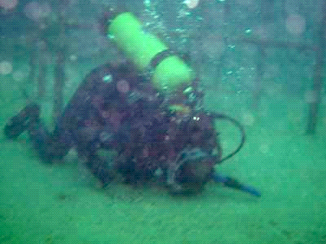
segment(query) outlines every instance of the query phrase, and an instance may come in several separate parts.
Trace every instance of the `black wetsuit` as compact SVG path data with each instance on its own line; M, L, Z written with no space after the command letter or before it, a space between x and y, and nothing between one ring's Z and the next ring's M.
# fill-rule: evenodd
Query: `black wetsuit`
M213 123L214 119L202 111L195 111L183 104L183 97L168 99L160 94L152 85L139 75L131 64L124 64L114 65L106 64L92 71L83 81L66 107L62 115L58 120L55 130L51 133L47 131L40 119L40 106L34 103L28 105L17 115L11 118L4 129L5 135L9 138L15 138L24 131L27 130L34 145L43 161L48 162L63 158L71 148L76 148L80 157L84 159L88 168L104 185L110 182L117 173L122 174L126 181L131 182L145 181L152 178L160 178L176 192L195 188L198 191L212 176L213 166L221 160L221 153ZM109 162L99 154L99 150L114 150L117 154L113 163ZM181 111L171 111L170 102L179 99Z

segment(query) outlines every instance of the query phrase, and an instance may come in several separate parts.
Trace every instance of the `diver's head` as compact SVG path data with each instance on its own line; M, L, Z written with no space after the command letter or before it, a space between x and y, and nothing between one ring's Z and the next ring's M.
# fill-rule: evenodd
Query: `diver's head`
M174 148L177 153L177 155L169 167L167 177L167 184L171 193L176 194L193 193L200 192L204 185L211 179L215 164L219 161L221 153L217 138L217 134L214 127L214 120L210 118L210 116L203 112L192 112L187 115L176 116L173 127L175 128L172 135Z
M167 181L170 193L175 194L189 194L196 193L200 192L205 184L211 177L213 172L213 168L215 164L215 157L211 156L206 152L199 148L194 148L190 149L185 149L178 155L174 165L170 167L168 173L168 177Z

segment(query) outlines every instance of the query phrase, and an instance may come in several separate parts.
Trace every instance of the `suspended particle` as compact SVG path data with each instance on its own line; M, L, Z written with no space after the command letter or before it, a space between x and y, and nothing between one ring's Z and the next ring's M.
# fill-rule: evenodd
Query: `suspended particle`
M304 17L298 14L291 14L287 17L286 22L286 30L291 34L296 35L300 35L305 31L306 25L306 21Z
M13 70L12 63L8 61L4 61L0 62L0 74L5 75L10 74Z
M0 0L0 7L1 7L6 10L11 10L15 8L18 4L18 0Z
M184 3L189 9L193 9L197 7L199 3L199 0L185 0Z

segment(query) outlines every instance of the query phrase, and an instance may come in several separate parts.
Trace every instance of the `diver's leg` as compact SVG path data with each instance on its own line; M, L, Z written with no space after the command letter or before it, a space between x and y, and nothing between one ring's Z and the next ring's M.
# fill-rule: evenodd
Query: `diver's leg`
M67 154L71 147L68 143L64 141L58 133L49 133L42 122L40 120L36 120L31 122L28 129L29 135L35 149L38 153L43 162L51 163L55 160L60 160Z
M105 133L105 128L96 126L88 126L86 127L82 127L75 131L75 135L76 147L78 154L80 158L84 158L86 161L86 166L95 177L99 179L103 186L107 185L113 178L112 169L110 166L107 158L104 158L97 154L99 149L110 149L110 143L112 138ZM107 136L103 136L104 133Z
M90 154L88 158L87 159L86 165L94 176L99 179L101 183L105 186L111 182L113 178L113 173L105 159L101 158L99 155L95 154Z
M14 139L16 138L26 130L27 130L30 124L30 120L32 119L39 118L40 110L39 105L35 104L36 103L33 103L29 104L16 115L9 119L4 128L4 132L5 136L9 139Z
M64 140L60 140L60 134L55 132L55 135L50 134L43 124L40 119L40 109L39 105L35 103L29 104L16 115L14 117L10 118L4 128L4 133L7 138L12 139L16 138L26 130L29 134L31 140L36 150L39 154L43 161L50 162L54 159L61 159L65 155L66 155L70 147Z

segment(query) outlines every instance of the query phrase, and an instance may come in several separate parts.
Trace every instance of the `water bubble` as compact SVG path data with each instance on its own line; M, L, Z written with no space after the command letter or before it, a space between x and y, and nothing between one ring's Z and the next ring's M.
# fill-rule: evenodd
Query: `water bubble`
M199 0L185 0L184 3L189 9L193 9L197 7L199 3Z
M123 80L119 80L116 85L117 90L122 93L126 93L129 92L130 88L130 86L128 82L126 80L122 79Z
M0 74L5 75L10 74L12 71L13 70L12 63L8 61L3 61L1 62L0 63Z
M72 62L73 62L77 61L78 57L76 56L78 55L72 54L69 56L69 60Z
M253 125L255 122L255 118L253 114L249 112L245 112L244 114L243 112L242 118L243 124L246 126L253 126Z
M264 74L264 78L267 79L271 79L281 76L281 72L280 67L278 64L270 64L266 65Z
M27 77L27 73L25 73L25 72L21 70L16 70L18 71L14 71L12 74L13 79L17 82L19 82L23 81L23 79Z
M150 7L151 3L150 0L144 0L144 3L145 7Z
M104 131L100 133L99 138L102 143L106 143L110 142L114 139L113 134L113 133L105 131Z
M18 0L0 0L0 7L4 8L6 10L11 10L15 8L18 4Z
M105 75L103 78L103 80L105 83L109 83L112 82L113 78L112 75L108 74L109 75Z
M306 24L305 18L298 14L291 14L287 17L286 22L286 29L289 33L294 35L298 35L302 34L305 30Z
M26 4L24 8L24 12L27 18L31 19L35 21L38 21L49 16L51 12L51 8L49 4L47 3L39 3L34 1Z
M252 33L252 29L248 28L245 30L245 34L251 34Z
M210 58L218 59L219 58L222 56L226 49L226 45L224 41L222 36L218 34L211 34L209 35L203 39L202 48L203 48L203 52Z
M293 14L297 13L300 9L300 5L301 5L300 1L296 0L285 0L284 3L284 10L285 10L287 14Z
M261 144L259 148L259 151L264 154L267 154L270 150L269 145L267 144Z
M255 27L254 26L253 33L254 34L259 38L262 39L267 39L269 38L271 34L271 30L270 29L267 25L260 25Z
M252 5L254 2L254 0L237 0L236 2L240 5L247 6Z
M315 90L309 90L305 92L304 97L305 102L309 104L314 103L316 103L318 99L318 98L317 94Z

